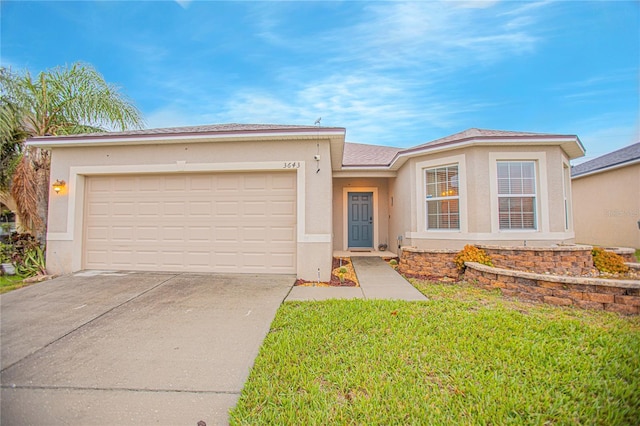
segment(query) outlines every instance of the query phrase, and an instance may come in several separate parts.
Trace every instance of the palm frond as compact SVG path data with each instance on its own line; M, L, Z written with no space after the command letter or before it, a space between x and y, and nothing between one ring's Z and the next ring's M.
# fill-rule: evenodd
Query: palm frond
M31 161L28 155L24 155L16 168L13 178L11 189L11 194L16 202L18 209L18 213L23 224L35 231L42 229L43 223L39 215L38 200L38 177Z

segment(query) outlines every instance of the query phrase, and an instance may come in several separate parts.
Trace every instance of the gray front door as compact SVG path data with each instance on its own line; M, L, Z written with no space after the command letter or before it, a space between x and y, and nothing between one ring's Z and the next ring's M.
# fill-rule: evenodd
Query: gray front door
M349 248L373 248L373 238L372 234L373 226L372 198L373 192L357 192L355 193L348 193L348 244Z

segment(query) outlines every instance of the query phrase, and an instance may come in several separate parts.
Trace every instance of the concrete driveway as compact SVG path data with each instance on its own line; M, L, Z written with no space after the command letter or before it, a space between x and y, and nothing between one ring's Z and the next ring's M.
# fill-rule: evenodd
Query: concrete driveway
M88 271L27 287L0 296L1 346L1 392L0 425L46 425L69 424L98 425L138 425L143 424L194 425L202 419L208 426L227 423L227 411L234 406L275 313L294 283L295 276L146 273L104 273Z

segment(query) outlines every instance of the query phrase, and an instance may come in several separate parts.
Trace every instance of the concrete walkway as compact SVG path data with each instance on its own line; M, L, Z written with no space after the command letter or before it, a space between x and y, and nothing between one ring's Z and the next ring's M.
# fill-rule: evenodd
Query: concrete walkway
M422 301L428 299L379 257L350 257L361 287L312 287L294 286L285 301L314 301L332 299L387 299L413 301Z

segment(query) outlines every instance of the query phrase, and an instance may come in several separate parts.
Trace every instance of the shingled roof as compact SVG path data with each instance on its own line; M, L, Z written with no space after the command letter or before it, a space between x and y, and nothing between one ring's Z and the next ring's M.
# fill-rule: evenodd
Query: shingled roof
M171 136L178 135L183 136L193 134L233 133L246 132L276 132L299 131L321 131L329 129L334 130L338 128L295 125L267 124L247 124L230 123L224 124L175 127L133 130L123 131L90 133L56 136L56 139L95 138L107 137L112 138L136 136ZM30 138L36 140L42 138L49 138L48 136Z
M413 147L403 149L390 147L348 143L345 144L342 166L349 167L380 167L403 164L395 162L403 157L425 153L434 150L448 149L457 145L470 143L489 144L503 143L512 144L518 144L547 143L560 144L570 153L570 158L575 158L584 155L584 149L578 138L573 135L564 135L541 133L491 130L471 128L464 131Z
M599 172L615 167L619 167L636 162L640 162L640 142L639 142L596 158L572 167L572 177L576 177Z
M398 152L402 151L402 149L398 148L383 146L378 146L354 143L345 143L343 157L343 166L388 166Z

